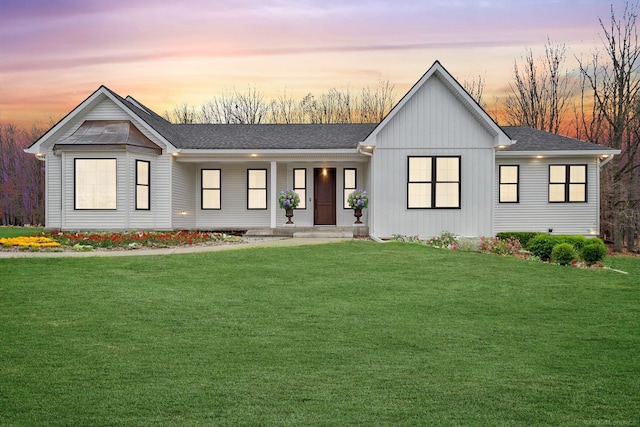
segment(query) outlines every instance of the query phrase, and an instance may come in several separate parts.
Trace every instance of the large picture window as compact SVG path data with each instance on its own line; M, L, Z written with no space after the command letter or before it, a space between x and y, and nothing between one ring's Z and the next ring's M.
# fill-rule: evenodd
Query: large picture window
M344 169L343 190L343 209L350 209L350 206L348 202L348 198L351 193L356 190L357 186L357 169L346 168Z
M306 209L306 169L299 168L301 169L293 169L293 189L299 196L300 202L297 209Z
M499 165L499 203L519 203L519 165Z
M248 186L247 209L267 209L267 169L248 169Z
M104 209L116 209L116 203L117 199L116 194L116 178L117 164L116 159L75 159L74 171L75 185L75 209L79 210Z
M408 157L408 166L407 208L412 209L451 208L460 208L460 156L441 156L439 157Z
M201 209L210 209L217 210L221 209L221 169L201 169Z
M580 202L587 202L587 165L549 165L549 202L553 203Z
M136 210L150 210L150 162L148 161L136 160L136 185L135 189L136 197Z

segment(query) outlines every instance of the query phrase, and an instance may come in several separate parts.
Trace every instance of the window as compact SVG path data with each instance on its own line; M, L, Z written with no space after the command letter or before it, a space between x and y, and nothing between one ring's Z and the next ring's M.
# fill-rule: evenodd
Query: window
M357 169L344 169L343 190L343 209L351 209L348 202L348 198L351 193L356 190L357 186Z
M587 202L586 191L587 165L549 165L549 202L553 203L574 202Z
M267 169L248 169L248 188L247 209L267 209Z
M460 156L453 157L408 157L408 176L407 205L408 209L443 208L460 208Z
M136 196L136 210L150 210L150 162L148 161L136 160L136 186L135 190Z
M300 202L297 209L306 209L306 169L293 169L293 189L299 196Z
M519 166L515 165L501 165L499 168L499 203L519 203Z
M116 209L116 159L75 159L75 169L74 173L75 181L75 209L79 210L84 209Z
M201 209L210 209L217 210L221 209L221 169L201 169Z

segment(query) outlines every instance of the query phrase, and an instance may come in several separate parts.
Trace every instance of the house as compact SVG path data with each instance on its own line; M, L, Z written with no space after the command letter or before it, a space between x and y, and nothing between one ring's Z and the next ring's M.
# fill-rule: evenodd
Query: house
M573 234L598 234L600 169L620 151L528 128L498 126L439 62L434 64L379 124L292 124L239 125L171 124L132 97L123 98L103 85L26 150L46 162L46 228L63 230L156 229L252 230L273 233L290 233L284 213L278 206L278 192L292 187L302 198L294 217L297 230L338 229L385 239L395 234L429 237L446 230L462 236L494 235L501 231L538 231ZM371 201L363 216L364 227L354 227L353 212L346 203L347 196L356 188L367 190Z

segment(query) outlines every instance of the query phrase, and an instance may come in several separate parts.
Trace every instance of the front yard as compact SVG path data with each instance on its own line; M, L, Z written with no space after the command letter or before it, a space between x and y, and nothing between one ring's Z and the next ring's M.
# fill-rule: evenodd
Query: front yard
M68 258L0 259L0 425L592 425L638 425L640 418L640 259L621 257L607 258L607 264L629 275L603 270L582 270L510 258L406 244L354 241L329 245L255 249L186 255L115 258Z

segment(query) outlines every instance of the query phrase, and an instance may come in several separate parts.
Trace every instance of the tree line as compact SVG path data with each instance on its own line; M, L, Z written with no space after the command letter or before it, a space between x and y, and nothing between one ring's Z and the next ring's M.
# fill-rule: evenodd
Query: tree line
M285 90L274 99L269 100L253 85L242 91L235 89L229 92L225 91L220 95L199 106L194 106L184 103L176 106L171 110L164 113L165 118L172 123L187 124L260 124L268 123L279 124L307 123L314 124L349 123L379 123L393 106L395 101L395 87L389 81L380 78L376 87L367 86L355 93L348 87L340 89L332 88L319 94L308 93L301 99L295 99Z
M532 49L527 49L521 58L514 60L512 78L505 100L495 100L495 112L489 109L484 94L485 79L481 76L461 81L466 90L500 124L528 126L553 133L558 133L621 150L621 154L603 167L601 178L601 228L606 238L613 241L617 250L622 250L624 244L630 251L635 249L640 231L640 51L637 22L640 0L626 0L622 3L612 4L607 19L599 19L601 46L596 46L589 58L575 58L575 68L567 65L567 46L547 40L542 56L535 56ZM389 81L380 78L377 85L354 91L349 88L333 88L319 94L309 93L298 100L285 90L274 99L268 99L253 85L244 90L227 91L200 106L181 104L164 113L166 119L173 123L253 124L270 123L379 123L395 104L395 87ZM9 124L0 127L0 187L2 191L0 203L0 225L39 224L44 222L44 191L43 164L21 151L42 135L44 127L39 124L30 129L20 129Z

